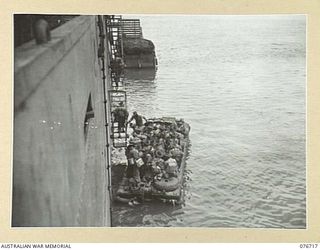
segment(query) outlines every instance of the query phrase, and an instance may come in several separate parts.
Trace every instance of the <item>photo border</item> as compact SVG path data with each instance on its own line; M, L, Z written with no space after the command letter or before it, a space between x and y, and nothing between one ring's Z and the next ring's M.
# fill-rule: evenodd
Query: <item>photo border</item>
M1 59L0 68L1 75L0 92L1 115L0 138L0 167L1 186L0 197L0 242L7 242L88 242L92 243L99 242L103 243L110 242L320 242L320 237L320 194L320 172L319 168L320 156L320 125L319 105L320 95L320 58L319 54L320 38L320 0L314 0L249 0L197 0L119 0L115 1L105 0L57 0L53 1L33 0L11 0L0 2L1 31L0 36ZM307 179L307 229L233 229L199 228L97 228L80 227L68 228L11 228L12 169L13 111L13 14L20 13L65 14L170 14L203 15L201 14L230 15L293 14L307 14L307 54L306 99L307 119L306 123Z

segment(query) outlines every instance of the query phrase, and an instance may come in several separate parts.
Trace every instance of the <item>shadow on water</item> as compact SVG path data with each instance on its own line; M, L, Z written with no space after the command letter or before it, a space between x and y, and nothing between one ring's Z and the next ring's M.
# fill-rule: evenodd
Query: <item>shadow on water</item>
M113 208L112 217L113 227L170 227L179 225L183 225L184 209L184 204L180 205L172 205L171 203L163 202L159 200L154 200L152 201L146 201L143 203L137 205L131 206L128 204L114 202L112 206Z
M176 206L158 201L150 201L133 207L126 204L121 204L117 203L113 204L113 210L117 212L112 213L113 221L113 227L118 227L169 227L173 226L177 224L184 213L182 205Z
M153 115L156 111L158 104L156 98L156 90L157 86L156 81L156 69L126 69L124 72L124 80L126 88L127 96L127 106L129 112L137 111L141 114L147 117Z

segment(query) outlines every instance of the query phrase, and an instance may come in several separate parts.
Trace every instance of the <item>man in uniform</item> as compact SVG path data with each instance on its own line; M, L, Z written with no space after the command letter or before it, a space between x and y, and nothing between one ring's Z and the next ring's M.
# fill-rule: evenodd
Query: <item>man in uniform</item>
M136 129L134 128L139 128L143 126L144 122L143 124L143 120L147 121L147 120L144 116L138 115L139 114L135 111L134 111L132 116L129 120L128 123L130 123L134 118L135 122L135 127L132 128Z
M119 132L125 132L126 121L127 121L128 116L128 112L124 107L124 106L123 102L120 102L118 107L113 111L114 117L114 121L117 122L118 122L118 126Z

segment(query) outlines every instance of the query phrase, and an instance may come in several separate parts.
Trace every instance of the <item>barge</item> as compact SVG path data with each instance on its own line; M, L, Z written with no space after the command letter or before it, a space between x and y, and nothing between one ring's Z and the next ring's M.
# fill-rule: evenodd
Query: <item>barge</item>
M148 119L144 126L139 128L135 128L130 139L129 145L133 145L139 152L139 159L136 160L136 165L139 169L141 181L135 181L134 178L128 176L128 170L124 172L123 177L116 192L115 197L116 201L127 203L130 205L140 203L145 201L160 200L164 202L170 202L174 204L180 204L183 200L183 192L184 172L186 164L186 160L189 144L189 134L190 128L189 124L180 119L169 117Z
M144 38L142 32L142 30L139 19L121 19L122 29L123 51L123 56L125 68L130 69L140 69L149 68L156 69L157 65L157 60L155 52L155 47L152 41Z

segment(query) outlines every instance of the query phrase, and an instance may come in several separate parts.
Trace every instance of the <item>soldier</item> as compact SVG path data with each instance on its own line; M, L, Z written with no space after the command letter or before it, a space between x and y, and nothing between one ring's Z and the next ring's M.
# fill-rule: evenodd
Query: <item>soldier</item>
M143 124L143 120L147 121L147 120L144 116L138 115L139 114L135 111L134 111L132 116L129 120L128 123L130 123L134 118L135 122L135 127L133 128L138 128L138 129L142 127L144 123Z
M118 107L113 111L114 119L115 122L119 122L118 123L119 134L121 132L125 132L126 122L128 118L128 112L124 107L124 106L123 102L120 102Z
M122 58L117 56L111 63L110 66L114 74L114 79L116 86L114 87L118 88L119 85L117 84L120 82L121 76L122 76L125 65Z

